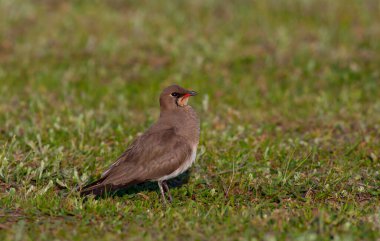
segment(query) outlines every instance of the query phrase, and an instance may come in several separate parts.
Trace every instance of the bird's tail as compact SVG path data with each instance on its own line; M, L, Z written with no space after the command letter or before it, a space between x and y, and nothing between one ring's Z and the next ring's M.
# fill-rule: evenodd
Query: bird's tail
M104 178L103 180L103 178L87 185L80 189L80 195L83 196L89 195L92 194L96 196L102 196L106 193L114 190L113 186L112 185L103 183Z

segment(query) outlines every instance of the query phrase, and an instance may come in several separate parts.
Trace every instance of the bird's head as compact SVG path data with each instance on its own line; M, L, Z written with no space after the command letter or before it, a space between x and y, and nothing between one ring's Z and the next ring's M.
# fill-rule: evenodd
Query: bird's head
M197 95L197 92L193 91L187 90L177 85L173 85L166 87L162 92L160 96L160 102L161 110L169 110L177 108L186 106L188 101L189 97Z

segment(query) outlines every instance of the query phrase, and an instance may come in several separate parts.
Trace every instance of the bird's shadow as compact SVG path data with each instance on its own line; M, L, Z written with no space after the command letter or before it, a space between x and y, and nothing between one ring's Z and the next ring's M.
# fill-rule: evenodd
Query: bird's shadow
M121 197L125 195L134 195L144 191L154 191L159 192L159 188L157 184L157 182L143 182L145 183L137 184L133 185L129 187L121 189L111 193L108 193L105 195L97 197L98 198L113 197ZM184 184L188 183L190 177L191 171L192 170L188 170L180 175L167 181L167 183L170 189L181 187Z

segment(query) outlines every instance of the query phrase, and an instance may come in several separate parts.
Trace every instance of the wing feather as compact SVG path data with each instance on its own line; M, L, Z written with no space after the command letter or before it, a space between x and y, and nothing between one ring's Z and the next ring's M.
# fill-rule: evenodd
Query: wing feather
M169 128L156 131L149 131L144 134L135 140L129 148L117 159L115 163L111 165L109 169L104 172L101 178L92 185L86 186L81 193L96 193L97 189L107 188L107 190L113 190L122 187L151 180L155 180L163 176L168 175L175 171L178 168L191 156L192 148L184 137L177 134L174 128Z

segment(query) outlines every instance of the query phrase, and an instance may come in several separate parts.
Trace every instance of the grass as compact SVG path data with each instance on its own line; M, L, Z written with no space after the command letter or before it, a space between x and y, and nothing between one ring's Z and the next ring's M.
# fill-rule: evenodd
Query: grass
M0 240L166 240L379 240L380 220L379 198L380 192L380 99L379 81L380 75L380 6L377 0L297 1L100 1L0 0ZM201 117L201 140L196 163L187 177L189 182L172 188L174 203L163 209L155 185L142 186L118 196L84 201L74 188L99 176L128 145L136 135L150 126L159 115L158 98L160 90L171 83L177 83L201 93L190 101Z

